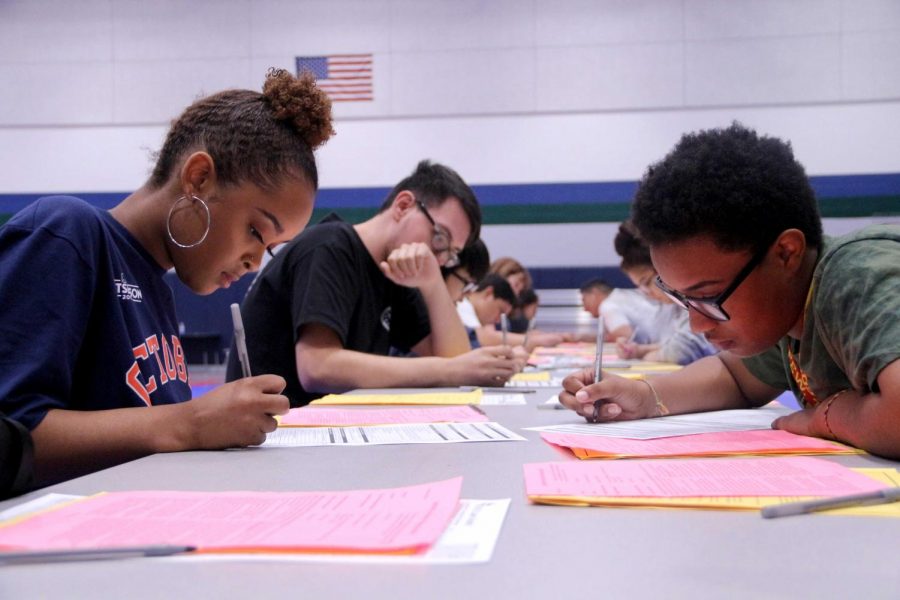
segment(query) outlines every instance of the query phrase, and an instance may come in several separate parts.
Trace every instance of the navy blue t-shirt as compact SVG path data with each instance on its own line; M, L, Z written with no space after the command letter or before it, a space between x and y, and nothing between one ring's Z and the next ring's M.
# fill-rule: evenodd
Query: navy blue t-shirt
M22 210L0 229L0 411L34 429L50 409L93 410L168 404L191 399L185 355L179 340L172 292L162 277L164 271L130 233L108 213L70 196L43 197Z

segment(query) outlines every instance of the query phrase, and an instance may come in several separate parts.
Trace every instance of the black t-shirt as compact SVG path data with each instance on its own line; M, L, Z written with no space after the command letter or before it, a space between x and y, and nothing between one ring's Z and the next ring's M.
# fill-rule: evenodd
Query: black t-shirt
M304 390L298 378L295 361L295 348L302 326L314 323L326 326L335 332L345 349L387 356L391 347L407 351L430 333L427 309L418 290L396 285L384 276L352 226L332 214L291 241L267 265L252 284L241 307L252 374L278 374L288 381L285 392L294 407L305 405L323 394ZM227 372L227 381L241 378L240 366L232 346Z

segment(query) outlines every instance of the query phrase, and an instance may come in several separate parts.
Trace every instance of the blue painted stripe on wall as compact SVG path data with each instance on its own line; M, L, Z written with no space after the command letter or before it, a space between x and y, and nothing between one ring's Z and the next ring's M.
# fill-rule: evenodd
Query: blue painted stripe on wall
M557 183L477 185L473 188L484 206L551 204L617 204L630 202L637 187L637 181L615 181L609 182ZM815 176L809 179L819 199L900 195L900 173ZM366 207L379 207L392 188L382 187L356 188L324 188L320 190L317 199L317 208L334 209ZM44 194L0 194L0 213L14 213ZM74 194L101 208L111 208L128 195L128 191L105 193L78 193Z

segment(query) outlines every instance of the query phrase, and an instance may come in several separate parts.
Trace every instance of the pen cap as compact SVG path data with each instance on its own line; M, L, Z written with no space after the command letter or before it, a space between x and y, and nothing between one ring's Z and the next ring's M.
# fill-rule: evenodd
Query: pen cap
M233 324L235 331L243 332L244 328L239 304L233 302L230 306L231 313Z

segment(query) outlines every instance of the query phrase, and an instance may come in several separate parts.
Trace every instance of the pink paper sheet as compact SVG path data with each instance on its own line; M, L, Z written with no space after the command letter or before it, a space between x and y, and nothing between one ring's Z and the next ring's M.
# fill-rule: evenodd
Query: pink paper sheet
M748 453L784 450L846 450L845 446L822 439L796 435L782 430L752 430L708 433L642 440L622 438L548 432L541 433L541 437L550 444L571 448L579 448L608 454L643 457L722 453Z
M426 407L419 408L351 409L335 407L306 407L291 409L288 414L280 417L280 426L344 426L425 423L454 422L487 422L488 418L484 413L468 405L454 406Z
M251 550L276 551L323 551L389 552L424 550L437 541L458 509L462 477L421 485L389 489L321 492L206 492L152 491L115 492L92 497L5 527L0 527L0 547L28 549L57 549L138 546L161 544L192 545L206 551Z
M648 497L793 496L832 496L883 490L885 485L836 463L809 457L766 457L766 458L608 461L601 462L581 461L534 463L524 465L526 493L530 496Z

